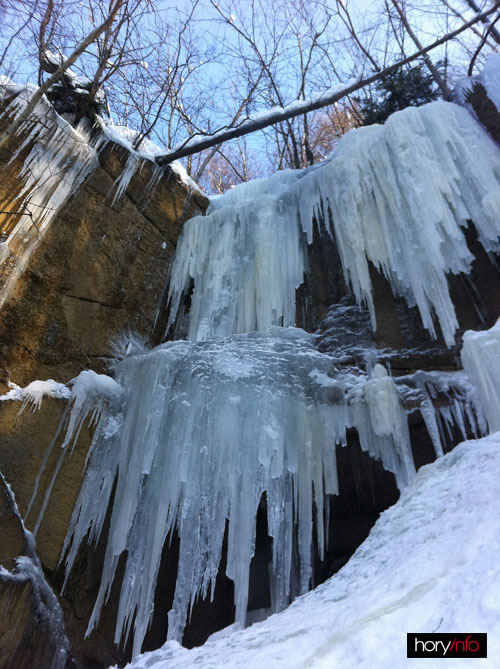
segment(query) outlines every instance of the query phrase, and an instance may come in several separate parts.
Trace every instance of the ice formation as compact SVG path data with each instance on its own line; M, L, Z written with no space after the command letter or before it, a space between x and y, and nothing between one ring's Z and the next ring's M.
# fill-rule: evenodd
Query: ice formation
M327 509L324 496L338 492L334 445L345 444L347 427L356 427L362 447L393 473L401 489L415 477L404 401L410 399L426 421L438 456L443 452L443 429L454 419L466 433L465 417L473 427L481 421L467 392L445 378L395 381L381 364L342 370L334 354L319 353L311 336L295 328L295 289L303 282L306 244L312 241L313 218L322 218L339 249L345 277L360 304L366 304L375 320L368 260L387 276L394 291L419 308L424 325L435 336L434 316L438 321L446 343L452 345L457 324L447 285L447 272L468 272L472 261L463 230L471 218L486 251L497 250L500 224L500 152L464 109L441 102L397 113L384 124L348 133L328 162L302 172L282 172L268 179L244 184L212 202L209 216L192 219L185 225L169 277L170 327L189 339L166 343L151 351L135 346L114 364L117 386L92 395L95 379L86 378L74 399L64 446L74 442L86 414L98 421L83 482L64 548L67 576L82 542L99 538L116 481L102 581L88 631L94 629L111 588L121 554L127 554L115 635L117 643L134 630L134 654L139 653L152 615L156 580L164 543L176 531L181 543L174 604L169 614L169 638L179 640L196 597L213 594L226 528L228 539L227 574L235 583L236 620L241 626L246 620L250 561L254 550L257 510L262 499L266 500L268 531L273 540L271 589L274 609L279 610L310 587L314 517L319 555L324 552ZM442 389L455 396L454 408L436 412L429 402L430 387ZM188 297L192 300L189 314L184 313Z
M226 527L228 532L227 574L235 583L236 621L246 623L250 561L254 550L257 508L264 494L267 502L268 533L273 537L273 600L275 610L281 610L291 601L293 573L298 572L298 591L304 593L310 588L314 513L320 558L325 548L324 495L338 493L335 444L346 444L346 427L357 427L362 447L394 473L401 488L415 476L405 415L393 380L381 366L372 378L337 375L332 358L315 350L314 337L297 328L276 328L267 331L202 342L174 341L124 358L114 369L119 386L128 390L121 410L124 425L111 437L101 429L117 409L105 410L91 447L87 474L79 495L66 544L66 568L69 573L79 546L89 532L93 540L100 534L116 476L117 482L101 587L88 631L93 629L111 587L120 555L128 552L116 630L116 642L128 633L134 620L134 654L139 652L150 620L156 579L165 540L176 529L181 542L175 599L169 617L169 638L180 640L191 607L198 596L213 593ZM297 529L299 565L293 564L294 525Z
M16 267L0 295L0 305L9 295L17 278L26 265L29 258L60 209L71 195L76 192L87 176L98 166L97 149L90 144L86 135L82 130L76 130L56 113L46 99L42 98L37 105L32 116L19 128L18 133L23 135L23 142L11 158L11 162L27 148L31 147L19 174L22 185L21 191L15 194L11 205L16 202L15 211L22 212L8 239L8 247L15 257ZM0 116L15 117L22 112L36 89L32 85L17 86L4 79L0 83L0 97L9 100Z
M455 87L455 94L461 103L463 104L473 113L472 105L466 103L467 93L472 92L475 82L483 85L486 90L488 96L493 102L498 109L500 109L500 54L494 54L488 58L480 74L472 77L467 77L458 81Z
M65 384L58 383L51 379L45 381L37 380L32 382L23 389L15 384L10 383L11 390L7 393L0 396L0 401L22 401L20 413L27 407L31 407L33 412L40 409L44 397L50 397L58 399L70 399L71 393Z
M419 411L425 423L437 457L443 456L444 446L448 441L453 441L452 429L457 426L463 439L467 439L469 434L473 434L476 439L488 432L483 409L477 399L476 392L464 371L449 372L443 371L424 371L420 370L411 375L398 377L396 381L401 399L408 413L415 411Z
M56 596L46 581L41 564L36 552L36 544L33 536L26 528L21 518L13 492L0 472L0 484L7 495L7 503L21 525L25 540L24 555L18 556L15 560L15 568L10 571L0 564L0 583L4 588L10 584L28 584L31 590L32 606L31 615L34 621L43 626L51 641L54 649L54 653L50 669L65 669L70 656L70 644L65 633L63 613Z
M500 431L500 386L499 382L500 376L500 318L493 327L485 331L467 331L463 337L462 360L463 365L476 390L480 404L484 412L491 432Z
M7 299L27 264L30 256L40 242L61 208L78 190L85 180L98 165L98 154L111 140L125 147L129 153L124 167L113 184L113 204L122 196L135 173L140 170L146 160L152 161L162 150L149 140L144 139L139 150L134 150L132 144L138 132L102 120L102 133L89 133L88 123L85 119L75 128L58 114L44 96L37 104L33 113L17 130L24 140L11 158L11 162L29 148L18 176L22 184L20 192L13 194L12 200L3 207L16 213L17 220L6 241L0 241L0 266L10 263L6 273L8 277L0 293L0 305ZM16 85L5 77L0 77L0 97L8 102L0 113L0 117L14 118L22 112L36 89L33 85ZM158 180L171 169L188 188L199 190L180 164L174 163L166 169L155 164L149 188L154 188Z
M436 337L435 316L447 345L453 345L457 322L447 283L447 273L469 273L473 257L467 246L464 233L470 219L474 222L480 241L488 253L499 249L500 221L500 150L465 109L451 103L436 102L417 108L410 107L391 116L383 126L375 125L351 131L342 138L332 157L312 170L285 173L239 186L213 203L208 217L192 219L185 225L171 273L170 296L173 322L193 279L192 315L189 338L205 338L215 324L218 336L243 331L247 324L261 328L270 323L287 325L294 322L294 288L301 283L304 264L304 233L309 243L312 239L313 217L324 219L338 247L346 281L350 285L359 304L366 304L376 325L368 261L388 277L394 292L419 309L424 327ZM253 243L242 247L233 241L246 238L248 226L257 226L260 232ZM237 286L236 304L229 303L228 295ZM265 308L262 304L263 285L268 296ZM274 247L272 237L283 244Z

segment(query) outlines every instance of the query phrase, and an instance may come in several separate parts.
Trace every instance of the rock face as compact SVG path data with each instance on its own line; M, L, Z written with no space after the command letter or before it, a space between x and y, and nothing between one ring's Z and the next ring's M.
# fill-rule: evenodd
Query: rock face
M112 340L127 328L152 342L163 335L164 319L157 317L169 264L184 220L203 211L209 202L199 193L187 187L173 171L167 170L154 188L148 188L155 166L146 160L132 178L124 195L112 205L113 184L123 170L129 154L126 149L110 141L99 154L99 164L81 188L66 202L30 258L28 265L0 310L0 394L8 390L7 381L23 386L35 379L54 379L65 383L85 368L104 371ZM25 516L44 456L56 432L65 407L62 401L47 400L41 413L33 414L28 411L18 418L19 404L0 402L0 470L12 487L22 516ZM80 666L104 666L123 661L125 654L113 645L112 618L104 616L100 627L86 642L82 641L99 578L97 558L90 553L79 562L83 565L69 584L67 594L61 600L75 657ZM66 530L80 485L91 432L86 427L71 457L65 459L42 523L37 530L37 551L48 579L53 586L60 587L62 582L57 566ZM18 176L27 148L9 165L13 147L0 153L0 211L18 211L15 196L21 189ZM17 531L12 517L0 511L0 563L10 569L14 557L21 555L23 538ZM59 441L52 450L33 505L26 521L28 529L33 530L59 456ZM29 610L26 585L13 600L8 612ZM12 226L12 215L0 214L0 231ZM24 666L51 666L40 659ZM7 626L3 617L0 629L12 628L12 622ZM25 639L22 645L29 658L28 643ZM17 630L22 630L21 613ZM0 289L3 277L0 264Z

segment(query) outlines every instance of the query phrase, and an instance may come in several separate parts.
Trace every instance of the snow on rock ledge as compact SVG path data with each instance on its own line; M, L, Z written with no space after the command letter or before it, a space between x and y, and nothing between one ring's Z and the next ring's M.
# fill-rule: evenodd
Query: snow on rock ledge
M488 657L497 657L500 652L500 565L497 558L500 544L500 437L498 433L479 440L462 443L446 456L420 469L412 485L405 490L396 504L381 515L368 537L344 568L317 589L299 598L286 610L242 631L224 630L212 636L203 647L186 650L175 642L168 642L159 650L144 654L128 665L128 669L190 669L195 666L205 669L239 669L315 667L325 669L336 667L384 669L389 666L420 667L422 661L406 659L406 632L431 632L439 628L439 633L484 632L488 633ZM468 659L455 659L449 666L466 669L471 666ZM476 659L474 667L493 667L491 660Z

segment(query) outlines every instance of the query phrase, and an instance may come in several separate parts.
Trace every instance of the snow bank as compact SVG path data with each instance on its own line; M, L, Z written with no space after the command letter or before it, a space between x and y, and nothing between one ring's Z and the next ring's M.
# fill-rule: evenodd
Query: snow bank
M493 667L500 652L500 565L497 557L500 546L500 433L477 441L465 442L434 463L420 469L412 485L403 492L398 503L382 514L365 541L343 569L318 588L295 601L288 609L242 631L227 629L212 636L203 647L187 650L174 642L167 642L162 649L144 654L128 665L128 669L184 669L258 668L341 667L375 669L389 667L420 667L425 660L406 659L406 632L487 632L489 659L473 661L474 667ZM470 659L447 659L446 665L457 669L471 667Z

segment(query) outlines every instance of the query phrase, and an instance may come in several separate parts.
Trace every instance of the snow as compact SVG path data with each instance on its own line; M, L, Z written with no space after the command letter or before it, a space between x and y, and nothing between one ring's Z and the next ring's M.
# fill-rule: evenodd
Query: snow
M75 444L85 420L89 419L89 425L97 424L105 407L119 405L122 395L122 388L115 380L106 375L89 370L84 370L67 385L71 385L71 411L65 439L62 444L62 449L71 443ZM106 435L110 435L110 426L106 425Z
M32 411L34 412L40 409L44 397L49 397L59 399L68 399L72 396L70 390L63 384L57 382L51 379L45 381L37 380L34 381L24 388L11 384L14 387L7 393L0 396L0 401L21 401L22 405L19 414L27 407L31 407Z
M314 217L323 218L338 247L344 275L359 304L368 306L374 329L376 325L369 261L387 277L395 294L404 296L410 306L417 305L425 328L436 338L436 320L448 347L454 344L457 321L448 288L447 273L470 273L472 257L463 235L470 219L474 221L480 241L487 252L499 250L500 220L500 150L464 108L441 101L395 113L383 126L374 125L348 132L328 160L306 171L283 171L269 178L241 184L222 197L212 200L208 216L191 219L184 227L170 276L170 328L177 318L177 329L182 328L182 304L194 279L189 339L200 339L265 328L272 324L293 325L295 317L295 288L303 282L306 242L311 243Z
M299 115L310 110L315 105L321 105L327 100L335 97L336 95L358 83L360 79L350 79L347 82L334 86L312 95L308 98L304 100L294 100L284 107L279 106L275 106L269 109L258 112L238 123L235 127L251 132L253 128L258 129L262 124L269 125L285 120L292 115ZM167 160L169 155L175 153L184 148L190 148L197 147L208 139L215 140L219 137L223 137L231 128L226 126L215 132L209 135L203 134L198 134L180 142L170 150L161 154L162 159Z
M462 361L465 370L476 390L479 403L483 410L491 432L500 430L500 386L498 381L500 377L500 318L493 327L485 331L466 331L463 338Z
M165 170L169 168L178 176L180 181L190 189L203 194L196 182L190 177L185 169L179 162L175 161L169 164L167 168L162 168L154 162L156 157L165 153L165 148L157 145L147 137L142 139L139 147L134 148L134 144L140 133L126 126L116 125L104 117L100 121L105 137L109 140L127 149L130 154L124 169L113 185L116 187L113 203L120 198L136 171L140 170L144 159L155 163L155 177L156 181L164 174Z
M497 558L500 547L500 480L497 474L500 464L500 433L479 440L462 443L446 456L420 469L412 485L404 490L398 502L382 514L365 541L342 569L324 584L296 600L288 609L244 630L228 629L214 635L202 647L189 650L170 640L159 650L143 654L128 665L128 669L186 669L257 668L264 667L289 669L307 667L330 669L334 667L381 669L388 667L421 667L423 660L406 659L406 632L487 632L489 659L475 659L474 667L493 667L500 651L500 565ZM471 667L470 659L447 659L446 665L456 669Z

